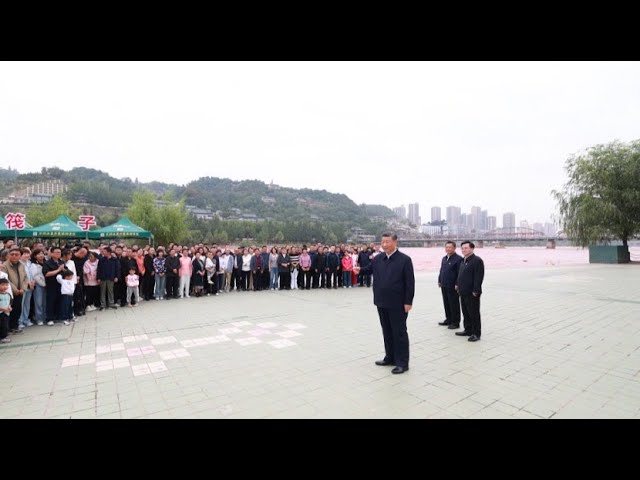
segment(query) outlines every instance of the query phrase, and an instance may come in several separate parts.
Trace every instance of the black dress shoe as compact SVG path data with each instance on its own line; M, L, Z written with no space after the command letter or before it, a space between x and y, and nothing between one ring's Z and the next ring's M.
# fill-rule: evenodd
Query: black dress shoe
M449 324L448 329L457 329L461 327L458 325L450 325Z
M471 335L468 339L469 342L475 342L480 340L480 337L479 337L475 335Z
M396 366L391 372L394 374L401 374L409 370L409 367L402 367Z
M449 323L446 319L445 321L439 322L438 325L444 326L449 325Z
M460 336L471 336L471 333L470 333L465 330L466 331L459 332L455 332L455 335Z
M384 366L393 365L393 363L385 360L378 360L380 361L375 361L375 364L380 366Z

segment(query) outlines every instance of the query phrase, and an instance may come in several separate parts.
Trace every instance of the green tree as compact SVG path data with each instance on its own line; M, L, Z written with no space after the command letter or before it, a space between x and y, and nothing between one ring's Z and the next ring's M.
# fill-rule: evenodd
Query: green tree
M127 215L132 222L145 229L151 231L155 234L154 229L159 225L159 210L156 204L156 196L151 192L147 190L143 190L135 193L134 192L131 204L127 210Z
M169 196L167 198L167 205L162 207L156 206L156 197L151 191L142 191L134 193L132 202L126 213L132 221L141 227L152 232L158 244L167 244L170 242L183 242L189 233L188 224L188 215L185 209L184 201L174 203L173 199Z
M569 179L561 191L552 192L558 203L559 216L562 227L569 238L575 243L584 247L598 242L607 243L615 239L621 240L624 246L628 246L628 241L640 232L640 139L629 143L615 141L605 145L598 145L568 159L566 163L566 169Z
M44 167L41 170L42 175L49 178L59 179L63 178L66 172L63 170L57 167L52 167L48 168Z
M188 215L185 208L184 201L181 201L174 205L170 204L159 209L159 224L156 228L157 234L154 232L158 242L165 244L172 242L183 242L188 233L187 221Z
M80 210L73 208L70 202L62 195L57 195L52 198L52 200L43 206L39 205L30 208L26 215L27 222L33 226L37 226L45 224L52 221L61 215L66 215L73 221L77 221L80 214Z
M19 173L17 170L14 170L10 167L7 169L0 167L0 181L7 182L5 181L12 182L18 177Z
M284 241L285 237L282 231L281 230L277 232L273 240L278 243L280 243Z
M214 236L213 241L214 241L219 244L225 244L229 241L229 237L228 233L224 230L217 230L214 232Z

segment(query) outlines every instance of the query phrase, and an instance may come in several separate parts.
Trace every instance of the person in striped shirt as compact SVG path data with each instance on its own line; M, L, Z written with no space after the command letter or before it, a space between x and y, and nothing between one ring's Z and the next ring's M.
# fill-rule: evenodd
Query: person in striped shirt
M298 289L298 274L299 270L298 268L300 255L298 252L296 247L292 247L289 255L290 259L290 271L291 275L290 286L291 289Z

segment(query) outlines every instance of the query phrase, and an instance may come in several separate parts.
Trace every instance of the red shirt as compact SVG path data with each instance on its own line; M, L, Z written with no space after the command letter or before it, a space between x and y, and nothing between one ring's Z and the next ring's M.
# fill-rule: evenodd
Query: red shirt
M352 271L353 264L352 259L349 255L345 255L342 259L342 270L345 271Z

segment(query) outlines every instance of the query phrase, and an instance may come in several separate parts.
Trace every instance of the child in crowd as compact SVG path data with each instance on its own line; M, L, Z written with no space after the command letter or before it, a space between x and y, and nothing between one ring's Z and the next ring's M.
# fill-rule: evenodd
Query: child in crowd
M139 302L139 277L136 273L136 268L132 266L129 270L129 275L127 275L126 280L127 289L126 294L126 299L128 307L137 307ZM131 303L131 296L133 295L135 302L134 306Z
M69 325L71 320L73 322L73 312L72 307L75 288L75 273L65 268L61 273L56 276L56 280L61 286L61 317L64 325Z
M0 278L0 343L10 343L12 339L8 338L9 326L9 315L12 309L11 305L13 300L12 296L9 292L9 282L7 278Z

